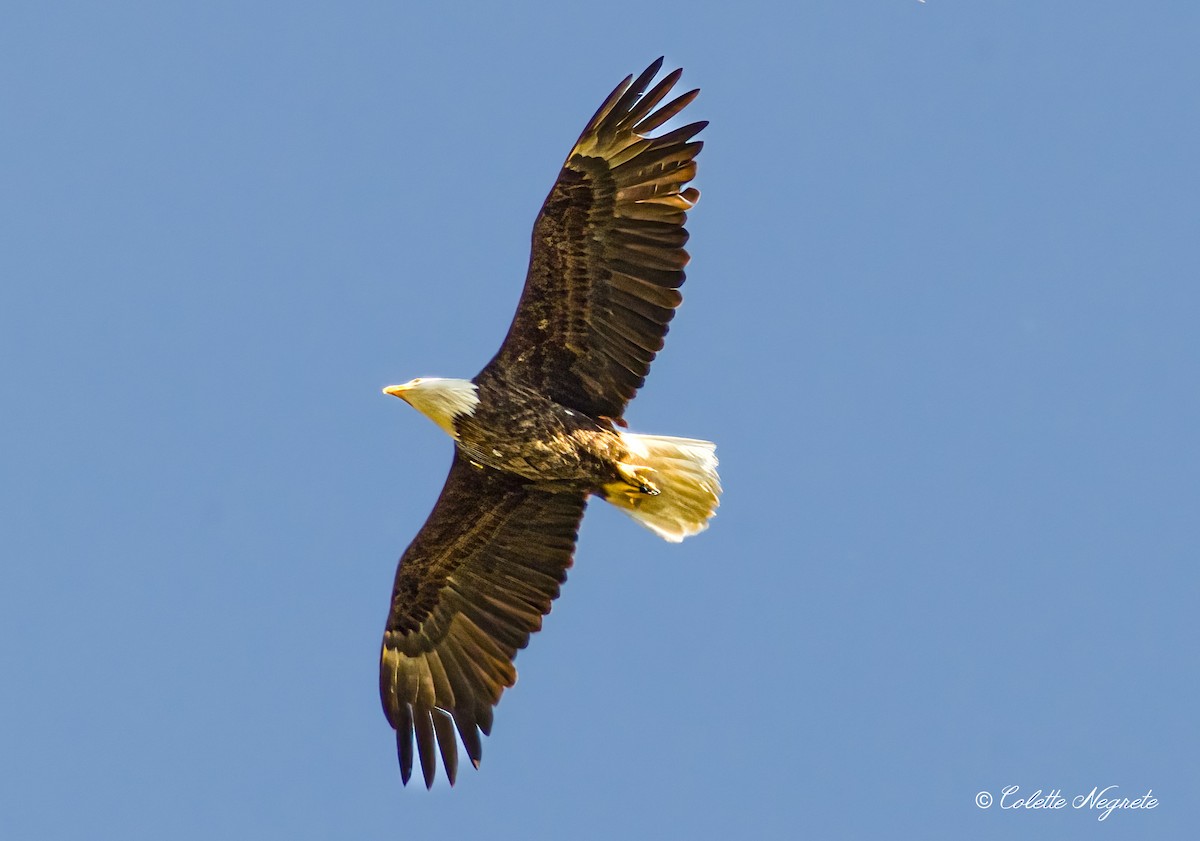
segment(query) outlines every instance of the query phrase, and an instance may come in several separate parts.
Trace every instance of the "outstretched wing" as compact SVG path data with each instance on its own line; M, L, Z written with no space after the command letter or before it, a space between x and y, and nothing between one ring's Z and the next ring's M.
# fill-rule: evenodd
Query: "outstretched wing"
M567 575L587 497L584 491L556 491L491 469L476 467L457 452L446 483L430 517L400 560L382 647L380 685L384 711L395 732L403 782L411 778L414 734L425 784L431 786L436 770L435 741L450 783L454 784L457 767L457 729L474 766L481 758L480 733L490 733L493 709L504 690L517 680L513 658L540 626Z
M605 101L574 146L535 222L527 281L513 322L499 352L477 378L527 382L552 399L590 415L618 419L644 381L682 297L677 289L685 280L686 211L699 199L698 190L684 187L694 176L701 142L690 140L708 123L699 121L656 137L647 136L690 103L699 91L689 91L656 110L683 72L676 70L646 91L662 64L661 57L634 81L628 76Z

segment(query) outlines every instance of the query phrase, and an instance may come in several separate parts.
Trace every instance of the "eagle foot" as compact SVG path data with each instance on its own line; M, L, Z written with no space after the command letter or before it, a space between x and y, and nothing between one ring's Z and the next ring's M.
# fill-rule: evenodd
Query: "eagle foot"
M647 477L655 472L653 468L645 467L634 467L623 463L618 465L618 471L624 481L639 493L648 496L657 496L660 492L656 485Z

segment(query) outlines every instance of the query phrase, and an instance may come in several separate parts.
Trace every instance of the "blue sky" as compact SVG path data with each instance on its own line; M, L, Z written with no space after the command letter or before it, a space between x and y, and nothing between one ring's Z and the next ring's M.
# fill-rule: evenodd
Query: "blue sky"
M9 4L0 33L0 519L6 555L0 571L0 834L7 838L548 838L1182 838L1197 822L1196 615L1200 529L1199 253L1200 7L1193 3L891 1L675 6L515 3L465 9L399 3ZM395 563L438 495L452 446L436 427L378 389L417 375L472 376L496 349L521 289L532 220L575 136L614 83L664 53L702 93L689 114L707 120L684 306L629 420L636 430L716 440L727 494L711 530L676 547L593 504L565 593L518 663L520 683L502 699L480 772L464 769L457 788L403 789L377 695L377 651ZM1076 795L1110 784L1131 798L1153 789L1157 809L1117 812L1000 809L1002 788Z

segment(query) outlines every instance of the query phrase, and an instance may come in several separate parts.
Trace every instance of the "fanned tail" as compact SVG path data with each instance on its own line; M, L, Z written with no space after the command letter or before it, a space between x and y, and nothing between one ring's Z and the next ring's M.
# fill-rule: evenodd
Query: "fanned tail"
M625 467L658 493L652 495L623 482L614 482L604 487L604 498L632 517L635 521L671 542L678 542L707 528L709 519L715 514L722 489L717 471L718 460L715 455L715 444L701 440L621 432L622 441L638 461Z

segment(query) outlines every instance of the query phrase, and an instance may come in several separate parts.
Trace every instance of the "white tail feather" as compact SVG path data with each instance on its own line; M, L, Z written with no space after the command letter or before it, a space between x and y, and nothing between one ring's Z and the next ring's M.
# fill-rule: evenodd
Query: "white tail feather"
M638 461L630 467L648 469L644 477L660 491L653 496L638 492L618 482L605 487L605 498L639 523L671 542L680 542L686 537L704 530L719 505L719 495L722 489L717 471L715 444L701 440L621 432L621 439Z

